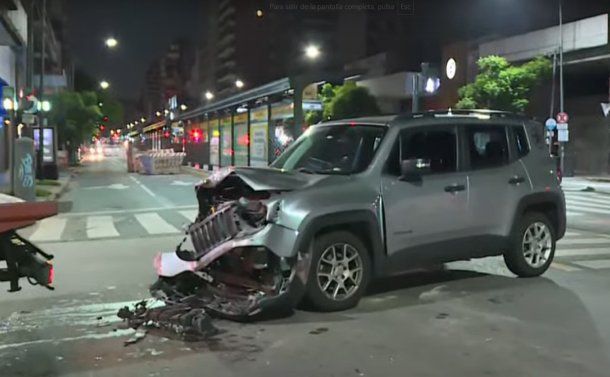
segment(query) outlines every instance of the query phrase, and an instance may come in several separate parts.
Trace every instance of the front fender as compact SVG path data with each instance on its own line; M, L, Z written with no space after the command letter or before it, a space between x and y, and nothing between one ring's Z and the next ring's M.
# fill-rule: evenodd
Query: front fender
M367 237L364 241L368 245L371 258L373 263L375 275L379 275L383 267L386 255L378 218L372 210L352 210L314 216L309 216L304 220L299 228L297 237L292 254L295 255L310 251L310 245L316 234L326 229L337 229L343 227L349 229L351 225L362 224L365 228ZM354 234L359 237L363 237L363 234Z

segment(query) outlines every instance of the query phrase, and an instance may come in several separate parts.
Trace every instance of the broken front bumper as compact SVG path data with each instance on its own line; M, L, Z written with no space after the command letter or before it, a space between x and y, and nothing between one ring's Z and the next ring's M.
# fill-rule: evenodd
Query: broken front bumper
M151 289L154 296L165 299L169 303L186 303L194 307L202 307L220 316L243 320L257 315L270 309L279 310L291 309L302 297L305 291L310 263L310 253L305 250L300 251L295 249L298 232L273 223L266 223L258 229L245 223L233 210L224 208L199 223L191 225L189 231L195 251L180 255L180 251L160 254L155 259L155 266L160 279Z

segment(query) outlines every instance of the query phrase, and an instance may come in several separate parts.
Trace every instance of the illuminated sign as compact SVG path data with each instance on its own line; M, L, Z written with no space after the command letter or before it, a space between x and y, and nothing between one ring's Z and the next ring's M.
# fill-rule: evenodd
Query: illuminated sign
M452 79L455 77L457 69L457 65L455 60L452 58L451 58L447 61L446 68L446 72L447 78Z

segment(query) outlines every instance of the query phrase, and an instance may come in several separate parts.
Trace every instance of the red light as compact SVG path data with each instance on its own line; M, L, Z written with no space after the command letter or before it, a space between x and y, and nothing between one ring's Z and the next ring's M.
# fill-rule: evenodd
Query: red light
M249 145L249 136L246 134L241 136L238 139L238 144L242 146L246 146Z
M350 122L349 126L350 125L351 126L355 126L358 125L354 122Z
M104 125L100 125L99 129L101 130L99 131L104 131L105 130L105 126Z
M49 270L48 281L47 285L51 285L53 283L54 279L54 267L52 263L46 262L48 263L50 267Z
M157 275L161 276L162 274L162 257L161 253L157 253L153 260L153 265Z
M171 137L170 136L170 132L169 131L165 131L164 133L164 137L167 138Z
M108 122L109 118L108 116L103 116L102 121L107 122Z

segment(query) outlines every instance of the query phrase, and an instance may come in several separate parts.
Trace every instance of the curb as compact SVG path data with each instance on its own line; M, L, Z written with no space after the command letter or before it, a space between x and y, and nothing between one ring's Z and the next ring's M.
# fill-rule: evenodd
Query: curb
M65 180L60 185L58 190L45 197L37 197L37 201L58 201L59 198L67 191L69 184L71 181L74 175L75 174L71 172Z
M194 168L195 167L185 166L180 166L180 172L201 178L208 178L211 173L210 171Z

